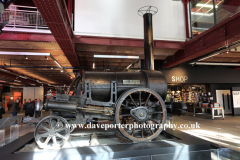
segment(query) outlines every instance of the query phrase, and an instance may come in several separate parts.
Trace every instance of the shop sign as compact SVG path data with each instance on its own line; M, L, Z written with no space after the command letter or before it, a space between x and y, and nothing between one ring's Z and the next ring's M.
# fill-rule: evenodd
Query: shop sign
M188 77L186 76L172 76L172 82L182 82L182 83L187 81L188 79Z

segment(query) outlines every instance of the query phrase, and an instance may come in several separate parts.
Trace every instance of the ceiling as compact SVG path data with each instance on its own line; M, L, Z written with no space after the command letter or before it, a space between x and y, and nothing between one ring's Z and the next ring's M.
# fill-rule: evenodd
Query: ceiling
M71 69L64 69L64 72L61 72L62 69L54 62L54 58L62 67L72 67L68 60L60 48L57 42L42 42L20 41L0 41L0 51L30 53L28 52L50 53L52 56L27 56L27 60L25 56L19 55L15 56L9 55L0 55L0 61L1 65L12 66L20 66L16 68L14 67L3 67L7 70L18 74L27 76L32 78L38 80L54 85L62 85L66 84L69 85L72 81L71 77L75 77ZM24 85L29 85L28 83L24 83ZM26 67L34 67L32 68L24 68ZM3 80L0 76L0 81ZM40 85L37 82L36 85Z
M135 60L133 59L128 59L104 58L94 58L94 55L110 55L131 56L139 56L139 59L144 59L144 48L142 47L132 47L114 46L100 45L80 44L75 44L76 52L78 55L80 61L80 65L86 67L92 67L94 62L96 68L100 67L117 68L125 68ZM164 60L169 56L170 56L174 55L177 50L173 49L163 49L155 48L154 51L154 59L157 60Z
M64 19L61 23L62 27L62 31L55 34L52 30L56 29L58 19L54 19L53 23L46 11L46 16L48 19L47 24L55 26L50 29L54 35L41 34L40 37L49 36L49 40L42 40L43 38L39 38L40 40L33 40L30 38L19 38L17 33L15 37L20 39L18 40L7 36L3 41L0 34L0 51L13 52L30 52L49 53L52 55L47 57L43 56L26 56L14 56L0 55L0 65L5 65L4 69L8 70L12 74L0 71L0 83L19 85L29 85L33 84L38 85L43 85L35 81L37 80L46 84L57 85L69 85L75 76L72 68L75 67L79 69L99 71L104 71L107 67L109 71L121 71L132 63L136 63L135 59L98 58L94 58L94 55L110 55L133 56L139 56L139 59L144 59L144 51L143 40L134 40L118 39L114 41L114 38L104 38L110 40L105 42L103 38L90 39L85 43L81 43L87 40L88 37L76 37L72 38L70 31L66 30L66 26ZM154 60L165 60L170 57L174 57L175 53L185 50L185 42L158 42L154 41ZM236 45L228 54L226 49L217 55L201 60L201 62L223 62L240 63L240 48ZM218 22L223 21L228 16L232 14L226 10L220 9L218 11ZM64 69L64 73L60 71L64 68L61 68L53 61L55 60L63 67L69 67ZM27 76L30 79L23 79L17 75ZM23 2L27 5L32 5L32 3ZM201 12L206 12L208 11L202 8ZM76 49L72 53L72 45ZM75 66L75 62L79 62L79 66ZM65 32L64 36L62 36L61 32ZM206 2L209 0L201 1L201 3ZM93 68L93 62L95 65L95 70ZM72 44L68 46L65 44ZM217 3L222 1L218 0ZM20 1L16 1L17 4Z
M212 54L217 54L217 55L209 57L211 58L206 58L209 56L206 56L202 61L201 59L198 61L203 62L208 62L225 63L240 63L240 46L236 47L233 47L233 48L229 50L230 49L225 49L225 50L214 53Z

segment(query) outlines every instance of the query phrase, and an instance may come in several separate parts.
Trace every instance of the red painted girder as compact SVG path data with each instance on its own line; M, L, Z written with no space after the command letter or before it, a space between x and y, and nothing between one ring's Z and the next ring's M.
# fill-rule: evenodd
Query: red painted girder
M75 40L75 44L85 44L104 45L113 46L132 47L144 47L144 40L140 39L135 39L119 38L101 37L80 36L76 36ZM185 48L185 42L173 41L154 40L153 46L155 47L153 48L169 49L184 50Z
M240 67L234 67L231 69L238 70L240 69Z
M183 51L179 51L173 56L166 58L166 62L163 66L163 68L168 68L173 67L177 65L205 55L206 54L214 51L218 49L227 45L229 45L239 40L240 40L240 12L220 23L206 31L195 37L189 41L186 42L186 49Z
M15 41L37 41L41 42L56 41L53 35L51 34L37 34L27 33L11 32L2 32L4 33L0 34L0 40Z
M41 14L51 32L58 43L60 47L69 61L73 67L80 67L77 55L75 51L74 38L73 30L72 29L67 7L64 0L33 0L33 1Z

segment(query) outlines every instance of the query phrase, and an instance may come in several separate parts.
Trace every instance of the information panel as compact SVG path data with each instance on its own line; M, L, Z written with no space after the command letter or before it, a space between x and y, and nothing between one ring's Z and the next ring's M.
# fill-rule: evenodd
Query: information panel
M232 91L233 95L233 98L234 108L240 108L240 91Z

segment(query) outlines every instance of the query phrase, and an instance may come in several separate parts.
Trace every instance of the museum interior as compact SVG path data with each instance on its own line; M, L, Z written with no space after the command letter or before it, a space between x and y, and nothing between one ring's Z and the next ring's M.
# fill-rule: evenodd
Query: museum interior
M240 160L240 154L240 0L90 0L0 0L0 160L21 159L25 160L70 159L93 160L228 160Z

